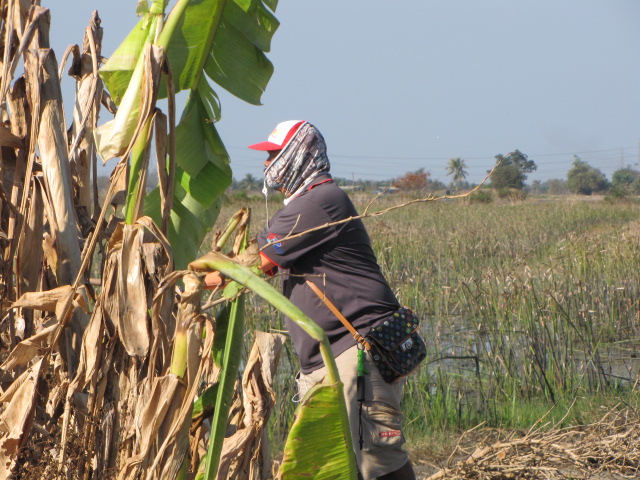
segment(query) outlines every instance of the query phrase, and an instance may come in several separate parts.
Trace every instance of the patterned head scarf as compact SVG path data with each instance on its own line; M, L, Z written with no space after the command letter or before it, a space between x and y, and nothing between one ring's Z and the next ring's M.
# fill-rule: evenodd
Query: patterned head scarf
M298 130L287 144L264 171L265 185L272 189L282 189L287 196L291 196L307 185L316 177L322 173L328 173L330 169L330 164L326 151L326 146L323 136L313 125L305 122Z

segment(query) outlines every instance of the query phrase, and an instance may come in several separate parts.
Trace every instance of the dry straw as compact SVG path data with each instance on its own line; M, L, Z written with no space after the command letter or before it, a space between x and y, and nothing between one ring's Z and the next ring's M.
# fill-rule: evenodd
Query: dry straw
M456 448L456 457L461 459L456 464L451 464L430 476L425 480L456 479L462 480L551 479L591 479L596 480L637 479L640 474L640 449L636 448L640 440L640 426L637 412L630 408L610 410L600 421L585 426L566 428L553 428L543 425L524 434L497 432L493 429L484 431L484 439L473 440L471 452L459 443Z

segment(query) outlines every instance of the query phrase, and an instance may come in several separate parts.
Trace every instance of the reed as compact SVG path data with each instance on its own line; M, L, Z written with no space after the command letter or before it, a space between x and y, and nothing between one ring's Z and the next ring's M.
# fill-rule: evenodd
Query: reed
M524 202L517 205L442 203L424 208L402 210L368 224L381 264L402 302L414 308L424 318L424 334L430 341L430 361L411 382L422 387L406 389L406 414L424 418L423 432L438 428L467 428L480 421L497 427L524 426L531 418L526 409L541 410L535 406L568 405L577 397L619 394L619 388L631 388L637 379L639 275L637 270L640 240L637 203L561 202ZM414 405L431 405L428 415ZM408 419L411 426L421 423Z

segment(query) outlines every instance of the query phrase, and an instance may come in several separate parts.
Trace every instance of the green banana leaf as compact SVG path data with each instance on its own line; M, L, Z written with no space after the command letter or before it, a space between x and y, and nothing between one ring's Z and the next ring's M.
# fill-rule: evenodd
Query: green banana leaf
M183 268L196 256L202 240L217 218L220 197L232 180L228 154L213 124L221 118L219 99L211 83L215 83L246 102L257 105L273 72L273 66L264 53L269 51L272 37L280 24L273 14L278 1L256 0L178 0L163 25L162 20L166 1L156 0L101 70L100 75L119 108L115 119L97 128L95 135L99 151L104 160L123 154L132 139L139 114L140 88L144 63L141 59L146 44L151 41L164 48L172 74L175 91L189 90L189 97L176 130L176 158L170 160L175 162L175 187L168 236L174 248L175 269ZM161 225L160 192L151 192L145 199L143 212ZM166 96L166 86L161 86L159 98Z
M215 400L217 396L218 389L219 383L215 383L204 391L200 397L198 397L194 403L192 414L192 419L205 414L208 409L213 410L215 404Z
M176 23L176 28L167 44L160 44L165 48L173 72L176 92L198 88L204 69L211 80L221 79L223 83L218 83L240 98L250 103L260 102L256 91L263 92L274 68L263 53L270 51L272 37L280 24L271 11L275 11L278 1L242 0L190 0L182 16ZM149 36L156 30L155 16L147 12L100 70L100 75L117 105L124 95L140 55ZM248 72L256 78L245 78L243 72ZM159 94L159 98L166 97L166 89Z
M203 478L208 480L214 478L217 473L228 421L229 413L240 366L245 329L245 297L240 288L239 292L223 308L216 320L216 327L212 355L220 370L211 426L208 448L204 463ZM249 215L246 210L242 210L230 219L224 233L218 240L218 247L223 248L225 242L231 238L231 234L238 226L246 213L247 223ZM249 244L248 233L248 228L240 228L237 233L240 240L237 253L241 254L246 251ZM235 282L231 282L224 291L235 285L241 287Z
M108 61L100 70L100 76L108 89L116 105L120 105L125 92L129 83L138 58L149 38L150 33L155 26L155 18L145 14L139 21L134 28L111 56Z
M203 0L199 2L193 2L187 7L167 48L167 55L175 77L176 91L202 89L201 81L204 73L212 80L233 94L252 104L259 104L261 95L264 90L273 71L273 67L263 52L269 52L271 39L279 24L271 12L258 0L243 2L236 0Z
M332 384L323 383L310 388L296 412L296 417L288 435L278 478L282 480L306 478L313 478L314 480L357 479L357 468L350 438L343 433L349 429L344 403L343 384L339 382Z
M217 201L232 180L228 154L213 124L221 117L217 96L209 83L210 79L241 99L257 105L274 70L264 53L270 49L271 39L279 24L261 1L205 0L191 3L186 9L168 46L167 55L174 75L177 91L190 89L190 96L176 132L176 180L192 201L197 202L197 210L211 215L183 216L179 214L179 194L174 195L174 203L168 235L173 244L184 240L182 231L187 228L196 234L174 254L176 268L184 268L197 254L200 243L213 224L211 218L218 213ZM159 206L145 202L145 213L159 221L161 211Z
M182 269L196 256L204 235L214 224L219 213L221 197L231 180L231 172L228 155L217 132L211 123L203 122L201 117L206 116L206 106L198 95L191 95L183 112L182 119L176 130L176 161L173 204L167 235L172 245L176 269ZM145 197L144 213L160 224L161 220L161 203L159 190L156 188Z

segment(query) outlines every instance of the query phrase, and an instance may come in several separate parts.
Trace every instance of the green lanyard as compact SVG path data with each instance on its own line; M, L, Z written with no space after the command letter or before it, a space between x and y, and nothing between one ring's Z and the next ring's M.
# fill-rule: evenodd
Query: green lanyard
M366 375L367 373L365 369L364 360L364 356L365 352L363 347L362 344L358 344L357 359L357 376L360 377Z
M356 398L359 405L359 446L361 451L363 448L363 436L362 413L363 406L365 399L365 376L367 373L365 369L364 358L365 353L363 345L359 343L357 353L357 387Z
M365 386L364 377L367 373L365 368L364 357L365 353L364 348L361 344L358 344L357 357L357 402L364 402L365 398Z

